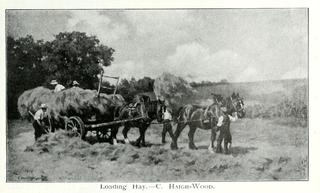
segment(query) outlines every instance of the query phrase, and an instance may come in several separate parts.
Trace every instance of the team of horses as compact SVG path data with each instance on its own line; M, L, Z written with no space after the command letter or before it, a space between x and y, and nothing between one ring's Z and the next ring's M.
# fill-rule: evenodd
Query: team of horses
M178 139L183 129L189 126L188 139L189 137L189 149L198 149L194 142L194 135L197 129L207 130L211 132L210 143L208 150L213 151L215 139L217 143L216 151L221 153L221 145L224 140L224 152L228 154L229 148L227 143L231 143L230 123L219 129L217 127L217 123L220 116L225 115L233 116L235 112L239 118L245 117L244 104L243 99L237 94L234 93L230 96L225 98L220 95L212 94L213 103L209 105L203 106L192 104L187 104L179 108L174 110L173 117L173 122L177 125L175 131L170 131L172 140L171 145L171 149L178 149ZM107 116L98 117L96 121L97 123L119 121L135 118L140 118L135 120L107 126L98 130L96 135L99 141L104 138L108 138L112 144L117 144L117 134L120 127L124 126L122 132L125 143L130 143L128 137L128 133L131 128L139 128L139 137L132 143L137 146L146 146L145 137L146 131L155 119L157 124L161 124L163 120L163 115L165 107L165 101L161 100L151 100L149 96L145 95L136 95L131 103L120 105L116 104L108 109ZM222 106L226 108L226 112L222 112L221 108Z
M178 147L177 141L183 129L189 126L188 139L189 137L189 149L197 149L197 147L194 143L194 135L197 129L203 129L211 132L209 150L213 151L215 139L217 139L217 152L221 152L221 145L224 140L224 152L227 153L229 152L228 142L231 142L226 139L231 137L230 130L230 123L228 123L218 131L217 124L219 116L228 115L233 116L235 112L239 118L243 118L245 115L243 99L237 94L233 93L231 96L224 98L220 95L212 94L213 99L213 103L206 106L202 106L194 104L189 104L185 105L175 112L178 112L173 115L173 122L177 124L174 134L172 137L171 149L177 149ZM145 139L145 133L147 129L155 119L159 123L163 122L162 117L165 105L164 101L160 100L151 101L149 96L137 95L133 101L134 107L132 107L132 104L127 104L117 109L115 114L119 115L114 119L125 120L134 117L144 117L141 119L124 123L124 128L122 131L125 143L130 143L127 134L131 128L138 128L140 135L133 144L137 146L146 146ZM116 143L116 138L118 130L121 125L116 125L113 129L111 136L113 143ZM220 111L222 106L227 108L225 112ZM217 137L218 132L219 133L218 138Z

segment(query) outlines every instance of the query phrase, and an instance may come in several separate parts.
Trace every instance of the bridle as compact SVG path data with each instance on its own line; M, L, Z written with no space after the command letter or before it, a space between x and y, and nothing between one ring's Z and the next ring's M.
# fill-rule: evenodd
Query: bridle
M244 108L241 101L238 100L240 99L236 99L236 102L232 102L234 101L231 95L230 98L230 99L233 107L236 112L238 112L244 110ZM235 107L235 103L237 103L240 102L241 106L240 104L241 108L239 109L237 109L236 105Z

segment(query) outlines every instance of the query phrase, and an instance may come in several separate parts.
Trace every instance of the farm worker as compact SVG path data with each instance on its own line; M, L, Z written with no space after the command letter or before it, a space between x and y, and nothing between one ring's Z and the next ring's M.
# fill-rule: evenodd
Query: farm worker
M35 137L36 142L38 138L41 137L42 134L44 134L48 133L48 131L46 127L45 121L47 120L48 122L47 110L47 106L46 104L42 104L41 103L40 108L35 114L34 117L33 126L35 130L36 131L34 133Z
M173 139L174 135L173 134L171 120L172 122L172 117L171 113L172 113L171 109L167 106L164 107L163 116L163 125L162 138L162 142L163 144L166 143L165 139L167 131L172 139Z
M54 86L55 86L54 92L57 93L55 92L59 92L65 89L65 87L57 82L57 80L52 80L50 84Z
M237 115L237 111L232 114L232 116L227 113L227 108L225 107L221 107L222 114L218 119L218 121L217 126L219 131L220 129L220 134L218 139L216 143L221 144L221 143L223 139L225 144L225 148L230 148L232 143L232 138L230 130L230 122L233 122L237 120L238 119ZM219 144L218 146L217 148L222 148ZM217 149L218 152L222 151L220 150L222 149Z
M74 88L79 87L80 84L75 80L72 82L72 87Z

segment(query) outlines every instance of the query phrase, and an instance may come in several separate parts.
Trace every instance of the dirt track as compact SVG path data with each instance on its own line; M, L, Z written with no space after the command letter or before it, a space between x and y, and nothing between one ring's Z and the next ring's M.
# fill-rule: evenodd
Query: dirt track
M32 124L18 120L8 122L7 163L7 181L50 181L55 182L78 181L95 182L99 181L112 182L195 181L215 181L288 180L305 180L308 176L308 128L291 125L287 122L276 120L244 119L236 122L231 125L233 140L232 154L228 155L211 153L207 149L209 137L209 131L197 130L195 137L195 142L199 149L190 151L187 147L188 142L187 137L188 127L184 130L179 141L179 150L173 151L169 148L171 139L167 135L167 144L161 145L161 133L162 127L158 125L153 125L147 130L146 137L149 147L139 148L119 143L116 147L105 143L98 143L91 145L77 138L69 138L62 130L48 136L41 142L34 144ZM132 129L129 134L129 139L134 140L138 135L137 129ZM122 140L121 128L117 137Z

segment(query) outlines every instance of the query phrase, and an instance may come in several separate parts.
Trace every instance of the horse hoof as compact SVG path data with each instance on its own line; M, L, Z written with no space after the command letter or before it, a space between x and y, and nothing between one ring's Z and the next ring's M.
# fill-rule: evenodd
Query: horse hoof
M177 150L178 149L177 145L175 145L171 143L171 145L170 146L172 150Z
M113 139L113 145L117 145L118 144L116 139Z
M189 149L193 150L197 150L199 148L195 147L189 147Z
M209 146L208 149L211 153L213 151L213 147Z
M140 142L136 141L132 144L135 146L140 147Z
M147 147L147 145L145 144L141 144L141 147Z
M130 142L128 138L125 138L124 140L125 144L130 144Z
M195 150L199 149L193 144L190 144L189 147L189 149Z

